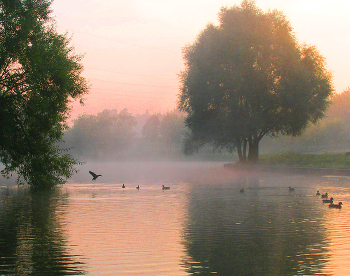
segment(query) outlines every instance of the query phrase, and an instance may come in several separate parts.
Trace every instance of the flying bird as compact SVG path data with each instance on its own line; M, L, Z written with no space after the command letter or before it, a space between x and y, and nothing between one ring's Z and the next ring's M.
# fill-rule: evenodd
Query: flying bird
M93 177L92 181L93 180L96 180L99 176L103 176L101 175L95 174L94 172L90 171L89 172Z

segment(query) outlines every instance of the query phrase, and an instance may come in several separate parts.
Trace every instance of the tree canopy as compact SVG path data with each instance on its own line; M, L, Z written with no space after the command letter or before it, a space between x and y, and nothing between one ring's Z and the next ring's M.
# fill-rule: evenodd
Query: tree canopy
M350 87L346 88L342 93L336 94L336 93L331 97L332 103L332 104L327 112L327 117L334 118L340 118L345 121L349 126L350 124L350 108L349 110L350 104Z
M228 8L222 8L219 14L219 26L210 24L200 33L195 42L184 47L183 54L186 69L180 74L182 87L179 96L179 108L187 113L186 124L191 133L186 143L187 152L206 143L211 143L218 147L237 150L241 162L246 160L246 149L248 148L248 161L258 161L258 149L260 140L266 135L275 136L279 134L298 136L311 123L315 123L323 117L329 103L329 97L332 93L331 75L326 69L325 60L314 46L299 44L288 21L283 13L275 10L264 12L256 6L254 1L244 1L239 5Z
M103 158L120 156L133 144L136 134L134 129L137 123L135 117L125 109L124 109L118 113L117 110L108 110L106 109L96 115L80 115L74 122L74 126L68 130L70 133L65 135L71 138L70 142L73 146L76 153L77 153L85 158L90 157L99 158Z
M158 115L157 114L153 114L147 119L142 129L142 135L145 140L149 143L155 143L159 142L160 130L160 120Z
M70 103L73 99L79 99L88 89L86 82L80 75L83 69L80 63L81 57L75 54L73 48L69 46L69 39L64 35L56 34L54 22L50 16L50 0L0 0L0 160L5 166L1 173L6 177L12 172L18 172L18 183L27 183L35 187L50 187L62 182L74 172L73 165L77 162L67 154L58 149L56 142L60 140L66 126L65 121L68 116Z
M66 142L60 146L70 146L72 155L79 159L88 160L126 160L177 159L181 156L181 148L184 132L184 116L176 110L151 115L147 112L144 114L138 114L134 115L123 109L119 112L116 110L109 110L107 109L95 115L81 115L73 121L73 126L66 130L63 139Z
M264 139L263 143L264 147L264 152L279 152L283 151L304 152L314 152L333 151L340 152L344 151L349 152L350 122L350 112L349 108L350 100L350 89L348 88L341 93L334 93L331 98L331 104L326 113L325 117L316 124L307 128L300 137L279 137L275 139Z

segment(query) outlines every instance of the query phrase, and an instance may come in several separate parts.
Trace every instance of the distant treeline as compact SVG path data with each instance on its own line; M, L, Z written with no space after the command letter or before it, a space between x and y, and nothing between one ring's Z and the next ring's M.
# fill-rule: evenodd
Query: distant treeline
M208 146L203 148L193 157L186 157L182 152L184 140L188 132L184 122L185 114L175 110L162 113L151 114L147 113L134 115L124 109L119 112L115 110L105 110L95 115L80 115L74 122L73 126L66 130L62 147L70 149L70 153L74 156L83 159L172 159L183 160L187 158L235 160L237 155L224 151L217 151L212 147ZM343 151L350 151L350 88L342 93L334 95L332 99L332 103L325 118L315 125L311 125L300 137L281 136L276 138L268 137L263 140L261 146L261 153L289 152L287 151L302 152Z
M184 122L185 115L177 110L174 110L163 113L150 114L149 112L142 114L132 115L126 108L120 111L107 109L95 115L81 115L73 122L73 126L65 131L64 142L61 147L69 150L72 155L82 160L91 159L99 160L112 159L138 159L142 160L149 159L170 159L183 160L187 158L214 159L220 158L231 160L236 156L226 152L222 153L214 150L210 147L207 147L198 154L193 157L186 157L182 152L183 141L187 132Z

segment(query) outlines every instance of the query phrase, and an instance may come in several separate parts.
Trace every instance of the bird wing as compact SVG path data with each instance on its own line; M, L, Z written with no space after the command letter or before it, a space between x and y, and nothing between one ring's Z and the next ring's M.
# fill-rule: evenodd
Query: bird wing
M90 171L89 172L93 177L97 177L97 176L94 172Z

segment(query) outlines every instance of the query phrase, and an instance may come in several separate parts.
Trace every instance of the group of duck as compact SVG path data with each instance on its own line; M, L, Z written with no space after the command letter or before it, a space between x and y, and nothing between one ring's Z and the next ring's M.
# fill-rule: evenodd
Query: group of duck
M102 176L101 174L97 174L91 171L88 172L92 175L93 178L92 179L93 181L97 179L98 177ZM166 187L165 185L162 185L162 190L170 190L170 187ZM123 182L122 187L123 189L127 187L125 185ZM137 191L138 189L139 191L140 187L138 184L136 187Z
M164 185L162 185L162 190L170 190L170 187L168 187ZM123 189L126 188L125 184L122 184L122 187ZM136 189L139 190L140 188L139 184L138 186L137 184Z
M329 196L327 192L321 195L321 194L318 190L316 193L317 196L321 196L323 204L324 203L330 203L329 207L331 208L335 208L339 209L342 208L342 202L337 203L339 204L334 204L334 199L335 198L331 197L328 199Z
M341 209L343 204L342 203L342 202L337 203L339 204L334 204L334 198L332 197L328 199L329 196L327 192L321 195L321 194L318 190L316 193L317 196L321 196L322 200L323 203L327 203L331 204L329 206L330 208L334 208ZM293 192L294 190L295 189L289 186L289 192Z

